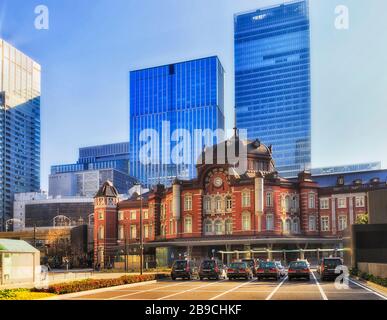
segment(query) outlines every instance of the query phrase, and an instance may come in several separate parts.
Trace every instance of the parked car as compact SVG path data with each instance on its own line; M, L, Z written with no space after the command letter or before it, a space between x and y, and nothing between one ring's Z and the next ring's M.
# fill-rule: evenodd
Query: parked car
M232 263L231 263L227 270L227 276L229 280L235 279L238 278L245 278L246 280L254 278L253 277L253 273L251 269L247 263L245 262L234 262Z
M280 271L275 261L261 261L259 266L257 270L257 279L260 280L264 278L273 278L277 280L279 280L281 277Z
M198 270L197 266L195 262L191 260L176 260L173 264L171 272L171 276L172 280L176 280L178 278L191 280L198 277Z
M248 259L246 258L247 259L242 259L242 262L246 262L251 269L253 273L253 276L256 276L257 268L258 265L257 264L256 260L251 258L252 259Z
M289 281L296 278L305 278L309 280L310 280L311 276L310 273L310 269L306 261L300 260L299 261L295 261L290 263L288 270L288 275Z
M227 271L225 267L221 261L216 259L206 259L201 262L199 270L199 277L201 281L205 278L210 279L214 279L218 280L221 278L225 279L227 275Z
M285 268L280 261L275 261L276 264L278 269L279 269L280 275L282 277L286 276L286 270Z
M321 262L318 267L318 271L320 275L321 280L324 281L330 279L334 279L342 273L342 270L338 273L335 272L337 267L343 265L343 262L341 258L337 257L330 257L328 258L323 258Z

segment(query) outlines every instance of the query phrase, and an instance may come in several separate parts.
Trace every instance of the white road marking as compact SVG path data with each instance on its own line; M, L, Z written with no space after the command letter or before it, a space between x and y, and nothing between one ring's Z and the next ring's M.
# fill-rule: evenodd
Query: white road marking
M313 272L311 272L312 275L320 292L320 293L323 298L323 300L328 300L328 299L325 293Z
M214 300L224 295L234 291L238 289L239 289L239 288L251 283L251 282L256 281L255 279L253 280L251 280L247 282L243 283L242 284L228 290L220 294L209 299L210 300Z
M212 283L197 287L196 287L182 291L172 294L159 298L156 300L161 300L165 299L178 295L189 292L202 288L207 287L209 286L218 284L225 281L226 280L220 280L222 281L212 282Z
M269 295L265 300L270 300L273 296L279 289L288 278L288 276L285 276L285 277L277 286Z
M112 300L119 299L124 297L133 295L138 294L140 294L157 290L160 290L164 288L176 286L182 285L187 283L183 282L180 282L182 283L173 284L160 287L153 288L151 289L143 290L135 292L130 293L122 294L118 296L116 296L104 299L102 300Z
M387 300L387 297L379 293L374 290L367 287L351 279L349 279L350 282L368 291L385 300Z

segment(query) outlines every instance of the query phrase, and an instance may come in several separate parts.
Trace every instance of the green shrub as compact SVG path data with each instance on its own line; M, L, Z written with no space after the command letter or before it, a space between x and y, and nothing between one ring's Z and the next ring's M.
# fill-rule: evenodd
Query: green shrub
M136 283L154 280L162 278L166 276L165 274L146 274L142 275L129 275L114 279L88 279L77 281L55 284L51 285L46 289L41 290L35 289L35 291L41 292L45 292L57 294L63 294L72 293L103 288Z

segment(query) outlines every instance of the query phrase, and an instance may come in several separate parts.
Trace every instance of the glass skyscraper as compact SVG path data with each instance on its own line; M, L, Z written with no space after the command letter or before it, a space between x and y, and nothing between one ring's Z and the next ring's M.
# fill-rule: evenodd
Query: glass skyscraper
M273 156L275 160L277 169L283 176L294 176L300 171L310 168L311 158L311 95L310 72L310 30L308 1L295 1L286 4L265 8L252 12L235 15L235 84L236 106L236 122L237 126L248 130L248 137L251 139L260 138L264 144L273 144Z
M73 164L55 165L51 167L51 173L49 177L49 195L55 197L86 196L93 197L102 184L109 180L112 182L120 193L126 194L131 187L137 182L134 178L129 176L129 142L118 143L86 147L79 149L79 157L77 162Z
M41 69L40 65L0 38L0 230L4 230L6 221L12 217L13 194L23 192L37 192L40 188L40 91Z
M195 129L210 130L224 129L224 70L218 58L214 56L201 59L144 69L130 72L130 174L139 179L146 187L161 183L168 186L176 177L180 179L190 179L196 176L196 152L191 152L190 159L179 164L171 160L171 153L167 150L172 150L177 144L163 134L163 123L169 122L169 131L172 135L176 129L186 129L193 138ZM153 129L158 135L159 148L156 156L160 157L158 163L146 164L140 160L140 150L144 144L140 139L140 133L145 129ZM203 139L194 146L191 144L187 149L200 151L204 145L210 145L217 141L213 139L207 143Z

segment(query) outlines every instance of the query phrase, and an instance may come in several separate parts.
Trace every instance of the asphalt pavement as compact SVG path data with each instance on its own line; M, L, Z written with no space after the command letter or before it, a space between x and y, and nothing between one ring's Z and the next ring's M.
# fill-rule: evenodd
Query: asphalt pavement
M326 282L321 281L318 274L313 271L310 280L303 279L290 281L286 276L279 281L271 280L257 281L257 279L249 280L237 280L201 281L197 280L187 281L181 281L163 280L116 288L108 288L91 292L84 292L71 295L66 295L59 298L66 300L387 300L387 296L380 292L376 291L357 281L350 279L347 286L336 287L334 281Z

